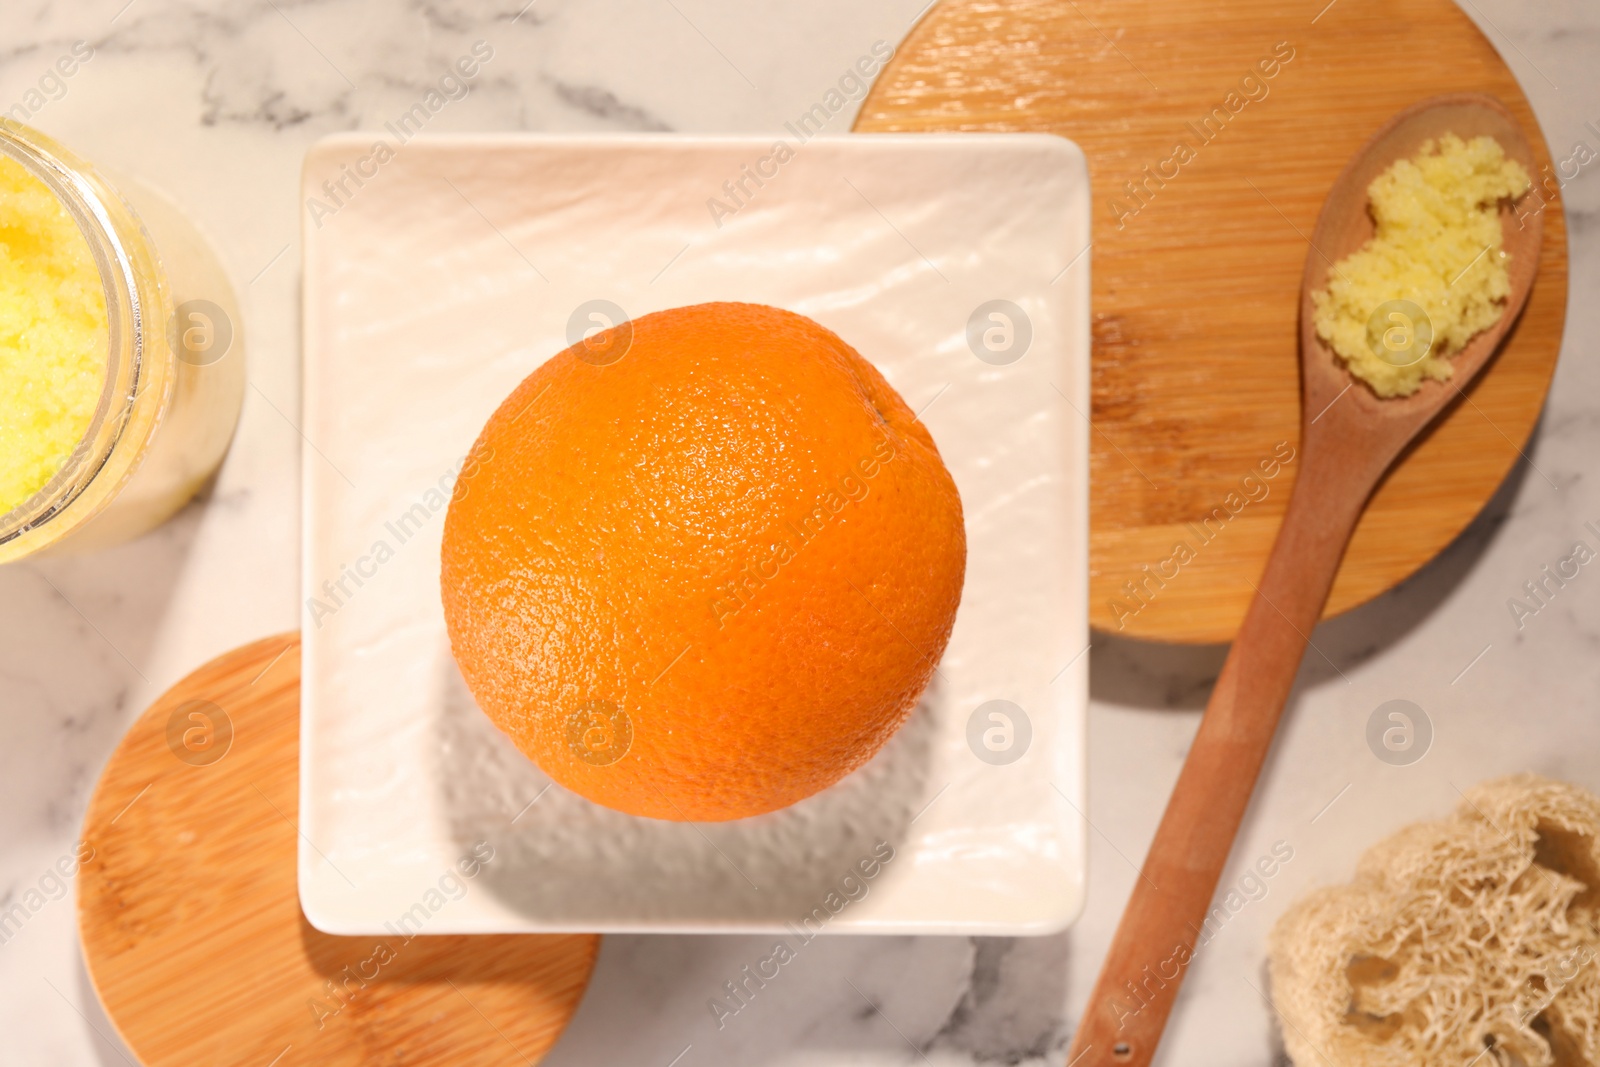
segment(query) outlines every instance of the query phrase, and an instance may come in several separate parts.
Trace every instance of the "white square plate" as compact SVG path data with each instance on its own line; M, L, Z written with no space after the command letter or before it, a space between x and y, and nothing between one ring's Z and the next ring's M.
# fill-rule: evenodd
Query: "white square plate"
M1070 142L1046 135L848 136L775 146L771 138L476 136L420 139L377 153L370 134L323 140L306 157L304 271L304 617L299 884L306 916L325 932L376 935L408 916L428 933L590 931L780 931L793 922L848 933L1037 934L1061 929L1079 914L1084 894L1084 734L1086 709L1089 305L1089 186L1083 154ZM454 474L490 412L537 364L565 347L573 313L598 298L632 315L713 300L771 303L818 319L876 364L931 430L962 494L970 552L963 601L937 679L908 724L871 763L826 792L770 816L719 824L680 824L623 816L556 787L477 711L451 660L438 589L441 525ZM481 841L494 853L472 881L446 876ZM993 699L1024 709L1008 723L977 710ZM994 317L992 300L1021 309Z

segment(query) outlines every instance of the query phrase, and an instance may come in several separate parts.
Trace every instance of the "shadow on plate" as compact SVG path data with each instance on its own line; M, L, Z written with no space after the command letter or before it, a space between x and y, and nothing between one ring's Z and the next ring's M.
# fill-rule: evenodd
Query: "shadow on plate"
M831 893L845 894L844 879L884 841L900 849L912 820L929 800L929 767L940 716L947 714L936 680L908 721L875 758L831 788L779 812L725 823L682 823L641 818L600 807L554 783L479 711L447 648L440 650L436 780L451 834L463 853L482 840L495 848L494 862L485 865L479 882L517 914L546 923L573 926L619 922L689 926L738 922L780 925L801 920Z

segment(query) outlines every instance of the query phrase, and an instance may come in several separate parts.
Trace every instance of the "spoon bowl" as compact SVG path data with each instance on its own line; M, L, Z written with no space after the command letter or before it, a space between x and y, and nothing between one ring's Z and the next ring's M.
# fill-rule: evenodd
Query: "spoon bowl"
M1299 320L1304 415L1313 419L1321 412L1344 432L1374 432L1381 423L1387 432L1417 432L1416 420L1428 421L1458 396L1495 354L1526 303L1539 263L1543 229L1543 214L1520 215L1513 204L1500 205L1503 247L1509 254L1510 295L1498 323L1477 335L1449 360L1455 373L1449 380L1427 380L1408 397L1380 398L1352 376L1339 358L1315 333L1311 293L1326 287L1333 266L1373 237L1375 226L1368 207L1368 185L1396 161L1414 157L1428 141L1453 133L1467 141L1482 134L1495 138L1509 158L1519 162L1530 175L1538 173L1533 148L1516 119L1499 100L1486 94L1462 94L1432 97L1399 113L1373 136L1334 181L1311 236L1301 287ZM1334 410L1328 406L1345 392Z

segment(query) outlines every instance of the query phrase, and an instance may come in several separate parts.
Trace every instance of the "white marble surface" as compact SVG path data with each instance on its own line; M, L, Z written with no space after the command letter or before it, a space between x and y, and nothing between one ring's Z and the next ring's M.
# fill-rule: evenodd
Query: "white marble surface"
M713 4L706 0L489 0L179 3L172 0L9 0L0 11L0 111L11 106L79 38L97 53L31 121L90 157L148 180L182 201L216 238L247 315L251 384L238 437L213 493L159 532L111 553L0 569L0 900L9 903L72 846L94 778L126 725L155 695L209 656L297 623L298 173L304 147L326 132L379 125L412 103L445 62L482 37L497 50L476 91L435 119L436 129L767 131L805 109L876 39L898 41L923 1ZM1532 768L1600 789L1600 576L1587 570L1519 632L1505 603L1600 517L1600 492L1589 468L1600 449L1600 378L1593 355L1600 309L1579 295L1572 303L1562 365L1529 457L1469 533L1423 573L1381 600L1319 630L1306 668L1235 858L1242 866L1282 838L1296 853L1264 898L1236 915L1189 977L1160 1061L1169 1065L1271 1064L1280 1054L1270 1012L1259 997L1265 930L1303 887L1345 877L1364 845L1410 819L1444 813L1460 786L1497 773ZM1092 651L1090 901L1084 920L1068 934L1034 941L834 938L815 942L760 998L718 1032L705 1003L742 966L766 953L764 938L608 938L590 994L550 1064L746 1065L1058 1062L1159 814L1222 654L1102 639ZM40 1067L128 1063L111 1040L80 965L71 898L49 903L0 949L0 1061ZM1558 159L1579 139L1598 150L1600 11L1591 0L1464 2L1520 75ZM1409 768L1380 763L1363 741L1368 714L1394 697L1426 708L1437 730L1431 753ZM1567 188L1574 294L1594 293L1600 273L1600 166L1590 165Z

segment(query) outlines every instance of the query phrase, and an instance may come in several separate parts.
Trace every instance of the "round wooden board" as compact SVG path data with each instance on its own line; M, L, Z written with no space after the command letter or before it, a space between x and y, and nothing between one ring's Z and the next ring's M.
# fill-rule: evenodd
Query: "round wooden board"
M1498 358L1381 484L1354 535L1330 598L1327 614L1342 612L1394 586L1438 553L1472 520L1506 477L1538 420L1561 344L1568 280L1564 218L1546 146L1527 101L1492 45L1451 0L1229 0L1206 4L1161 0L942 0L919 23L878 78L854 127L867 132L1042 130L1074 139L1088 155L1092 187L1093 422L1090 622L1099 629L1155 639L1199 642L1231 639L1241 620L1282 516L1296 466L1244 487L1280 444L1296 447L1300 415L1296 318L1307 239L1333 178L1372 133L1401 108L1442 92L1482 91L1502 98L1527 129L1542 168L1535 180L1545 228L1539 275L1525 312ZM1256 64L1294 51L1265 78ZM1221 107L1202 139L1194 127ZM1180 141L1193 157L1173 166Z
M288 634L260 641L213 660L173 687L138 720L113 755L91 799L84 830L78 918L88 970L110 1020L146 1067L302 1067L365 1067L380 1063L463 1066L535 1062L549 1050L578 1006L594 966L599 940L595 935L335 937L314 930L300 912L296 880L297 831L299 638ZM211 734L189 714L197 709L217 725Z

